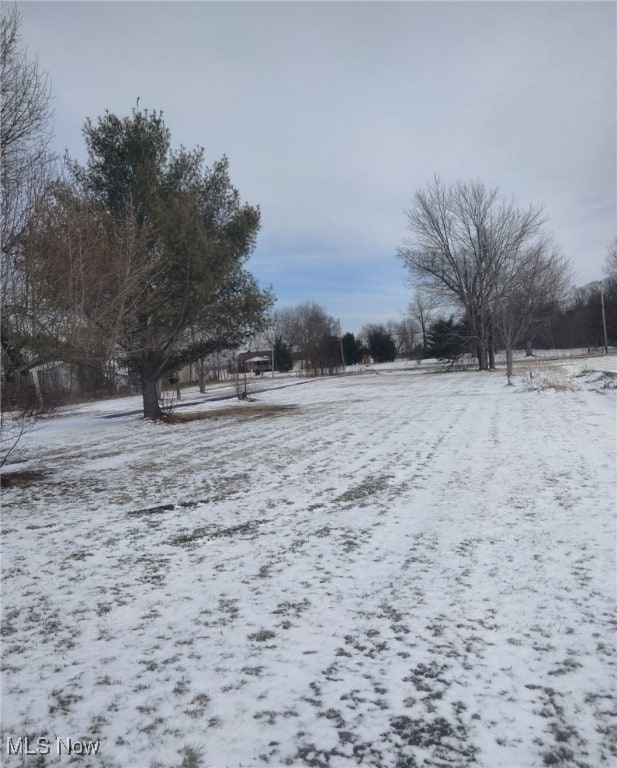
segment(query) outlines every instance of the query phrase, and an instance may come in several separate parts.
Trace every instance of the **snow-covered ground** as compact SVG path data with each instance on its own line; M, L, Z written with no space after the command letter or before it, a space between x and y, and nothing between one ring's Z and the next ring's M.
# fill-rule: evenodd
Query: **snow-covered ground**
M98 756L79 756L79 764L107 768L301 766L408 768L476 765L482 768L589 767L613 765L617 754L615 444L617 357L579 360L520 364L514 387L506 387L503 373L427 373L412 365L320 380L251 380L254 402L204 401L195 390L183 396L209 418L177 425L147 423L131 412L140 402L131 398L69 408L25 435L7 471L43 472L38 480L3 489L2 570L2 765L69 765L68 738L77 754L98 741Z

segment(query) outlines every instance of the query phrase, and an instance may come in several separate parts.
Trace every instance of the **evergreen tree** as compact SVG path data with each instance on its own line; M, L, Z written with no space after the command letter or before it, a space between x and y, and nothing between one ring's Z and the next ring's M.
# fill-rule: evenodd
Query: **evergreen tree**
M290 347L283 341L281 337L277 337L274 344L274 360L275 370L279 372L287 372L293 369L293 362L292 353Z
M345 333L342 338L343 353L345 365L354 365L360 363L362 360L364 349L360 340L356 339L353 333Z
M396 357L396 345L394 340L391 335L387 332L383 326L374 326L368 333L368 345L369 353L376 363L394 361Z
M272 301L269 292L261 290L244 265L253 249L260 223L260 209L243 203L229 178L227 157L206 168L202 148L171 150L170 135L160 113L134 110L130 117L120 118L108 112L97 123L87 120L84 131L88 154L86 165L71 164L72 186L53 200L46 230L39 232L40 254L50 281L58 285L61 272L67 273L71 295L64 298L84 324L107 339L121 359L141 381L145 417L158 418L162 415L157 394L157 380L211 353L233 347L258 328Z
M431 356L441 360L456 361L469 348L469 334L467 326L463 321L457 322L453 316L448 319L439 319L430 326L428 337L428 351Z
M320 369L322 375L327 372L332 375L342 364L340 338L330 334L325 334L319 342L317 367Z

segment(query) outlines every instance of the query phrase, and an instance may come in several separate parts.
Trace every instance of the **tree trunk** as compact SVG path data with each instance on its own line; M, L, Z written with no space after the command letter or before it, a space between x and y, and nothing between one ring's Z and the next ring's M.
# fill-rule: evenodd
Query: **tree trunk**
M477 342L476 350L476 354L478 362L479 370L482 371L488 369L487 352L484 344L481 340Z
M161 419L164 416L160 406L157 388L157 380L145 377L142 377L141 383L142 387L144 418L155 420Z
M475 353L480 371L488 370L488 354L487 335L485 327L481 317L474 312L468 309L466 317L473 341L471 342L475 348Z
M488 341L488 365L490 370L495 370L496 365L495 360L495 340L494 323L494 319L492 316L487 324L490 327L487 333Z
M532 345L532 341L533 340L529 339L526 342L526 356L529 357L533 356Z
M34 385L37 399L39 407L41 410L44 408L44 404L41 385L40 384L40 380L37 368L33 368L31 371L32 378Z
M424 356L426 356L428 347L426 325L422 316L421 317L421 321L422 343L422 351Z
M506 371L508 383L509 386L512 385L513 365L513 350L511 344L507 343L506 348Z

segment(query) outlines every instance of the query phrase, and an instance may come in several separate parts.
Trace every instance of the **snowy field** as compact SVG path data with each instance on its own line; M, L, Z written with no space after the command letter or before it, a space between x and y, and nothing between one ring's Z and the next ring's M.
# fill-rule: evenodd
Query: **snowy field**
M317 380L251 380L254 401L206 401L193 389L183 398L195 404L176 413L202 412L204 419L174 425L146 423L133 412L140 402L134 397L62 410L23 438L7 471L28 470L32 480L3 488L2 571L2 764L8 766L82 765L97 768L235 768L255 766L530 768L535 765L586 768L615 765L617 753L615 447L617 356L519 365L514 387L506 387L504 373L426 373L418 366Z

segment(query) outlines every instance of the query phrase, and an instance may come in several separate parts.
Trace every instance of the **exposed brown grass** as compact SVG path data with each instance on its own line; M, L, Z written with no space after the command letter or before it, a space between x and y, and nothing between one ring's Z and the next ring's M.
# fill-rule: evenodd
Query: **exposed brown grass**
M0 486L5 488L18 487L25 487L36 483L43 479L47 476L48 472L37 470L19 470L21 471L6 472L0 473Z
M280 416L286 413L291 413L299 410L297 405L253 404L248 405L244 404L206 411L183 413L174 413L163 416L161 422L171 424L189 423L194 421L207 420L215 420L227 418L264 418Z
M210 540L232 537L236 535L246 535L256 533L257 527L266 521L249 521L238 525L225 528L213 526L204 526L196 528L189 533L183 534L176 536L169 541L173 545L180 545L196 543L198 540L206 538Z

